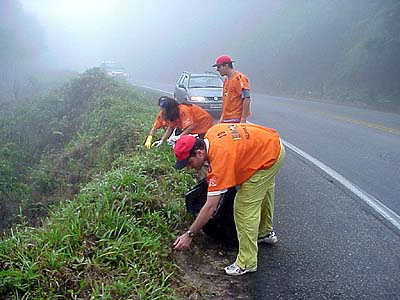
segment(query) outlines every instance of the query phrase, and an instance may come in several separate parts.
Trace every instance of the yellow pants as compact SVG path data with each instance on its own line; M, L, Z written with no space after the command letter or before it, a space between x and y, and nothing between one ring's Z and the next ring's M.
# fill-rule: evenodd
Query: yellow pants
M257 266L257 257L258 249L257 238L263 236L273 229L274 199L275 176L280 168L285 156L285 150L281 142L281 150L277 161L268 170L259 170L243 183L236 195L234 203L234 216L237 232L239 244L239 251L236 260L236 264L243 269L251 268Z

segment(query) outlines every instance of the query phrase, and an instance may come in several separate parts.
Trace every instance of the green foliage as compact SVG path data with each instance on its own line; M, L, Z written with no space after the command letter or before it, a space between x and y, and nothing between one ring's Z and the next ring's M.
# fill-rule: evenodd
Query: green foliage
M62 75L58 75L51 78L44 84L43 76L46 63L43 59L41 54L44 49L44 41L41 29L36 19L30 14L25 11L19 1L9 0L2 0L0 3L0 67L1 71L0 90L0 105L4 103L23 102L25 98L29 98L33 95L37 95L45 89L47 84L52 84L57 77L65 77Z
M9 143L0 148L0 229L6 226L7 224L12 222L20 205L27 199L30 189L22 180L23 174L21 162L22 158L22 153L15 144ZM14 212L14 214L10 214L9 212Z
M35 102L9 107L0 113L0 152L2 179L1 184L0 203L5 209L1 211L3 223L0 229L12 220L7 216L15 216L21 205L25 208L25 214L31 219L45 214L47 206L79 191L79 186L86 183L95 173L109 169L112 161L121 153L135 148L143 131L149 131L145 126L154 115L154 109L143 96L129 86L113 81L97 69L92 69Z
M20 109L12 115L19 117L17 121L2 129L10 134L1 140L0 158L2 177L1 186L3 191L15 193L15 203L36 209L54 203L39 227L29 227L28 219L21 214L22 223L17 224L0 240L0 299L175 299L180 297L173 288L179 280L170 245L185 217L182 195L195 181L189 173L176 171L172 168L174 160L171 148L166 145L158 149L145 150L142 144L150 128L155 115L155 107L130 87L105 78L96 70L91 70L28 108ZM24 142L33 131L38 137ZM59 138L55 140L53 134L58 131ZM19 211L17 206L8 213ZM0 203L8 203L4 196ZM35 122L40 128L31 128ZM59 199L58 203L47 199ZM0 120L8 119L5 114Z
M172 167L174 159L172 152L167 148L151 151L141 150L134 155L122 155L116 160L112 169L103 175L99 175L82 189L76 199L60 205L47 219L41 228L31 228L21 225L12 231L9 237L0 242L0 295L4 298L16 299L28 296L35 299L73 298L131 299L174 299L179 297L171 286L175 268L171 255L171 244L176 233L175 228L183 219L182 192L194 183L192 177L186 173L180 173L178 180Z
M270 93L296 95L294 96L339 100L345 103L359 103L368 104L381 109L400 111L400 87L398 83L400 58L400 42L398 33L400 29L400 2L395 0L369 1L350 1L334 0L332 1L283 1L276 5L276 9L257 26L258 33L255 41L247 43L242 51L249 56L248 75L256 88ZM250 59L258 56L261 59Z

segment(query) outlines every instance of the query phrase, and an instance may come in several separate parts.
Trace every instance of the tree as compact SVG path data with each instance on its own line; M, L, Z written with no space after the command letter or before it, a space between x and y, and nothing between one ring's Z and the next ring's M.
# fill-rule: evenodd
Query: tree
M38 24L35 19L24 12L20 3L14 0L1 0L0 5L0 68L2 71L0 81L0 102L19 101L24 87L27 83L25 79L26 75L30 73L39 59L43 46L42 34Z

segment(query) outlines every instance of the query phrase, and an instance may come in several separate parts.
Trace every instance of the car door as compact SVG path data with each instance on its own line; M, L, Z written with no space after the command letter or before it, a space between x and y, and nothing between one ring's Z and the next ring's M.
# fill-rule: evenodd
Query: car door
M174 95L176 100L180 103L184 102L186 100L187 94L187 87L189 76L188 74L183 74L179 80L178 81L176 86Z

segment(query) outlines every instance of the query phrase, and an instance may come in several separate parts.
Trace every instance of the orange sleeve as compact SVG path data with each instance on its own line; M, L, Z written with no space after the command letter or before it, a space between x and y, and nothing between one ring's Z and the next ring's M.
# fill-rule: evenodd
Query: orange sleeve
M250 90L249 81L247 77L245 75L241 74L238 77L238 85L239 91L241 94L242 90Z
M237 101L242 100L243 100L242 95L242 91L245 90L250 90L248 78L244 75L240 73L237 75L236 75L232 82L232 88L237 96Z
M157 115L155 120L153 124L153 127L157 129L162 128L164 125L164 121L162 116L162 112L160 111Z

